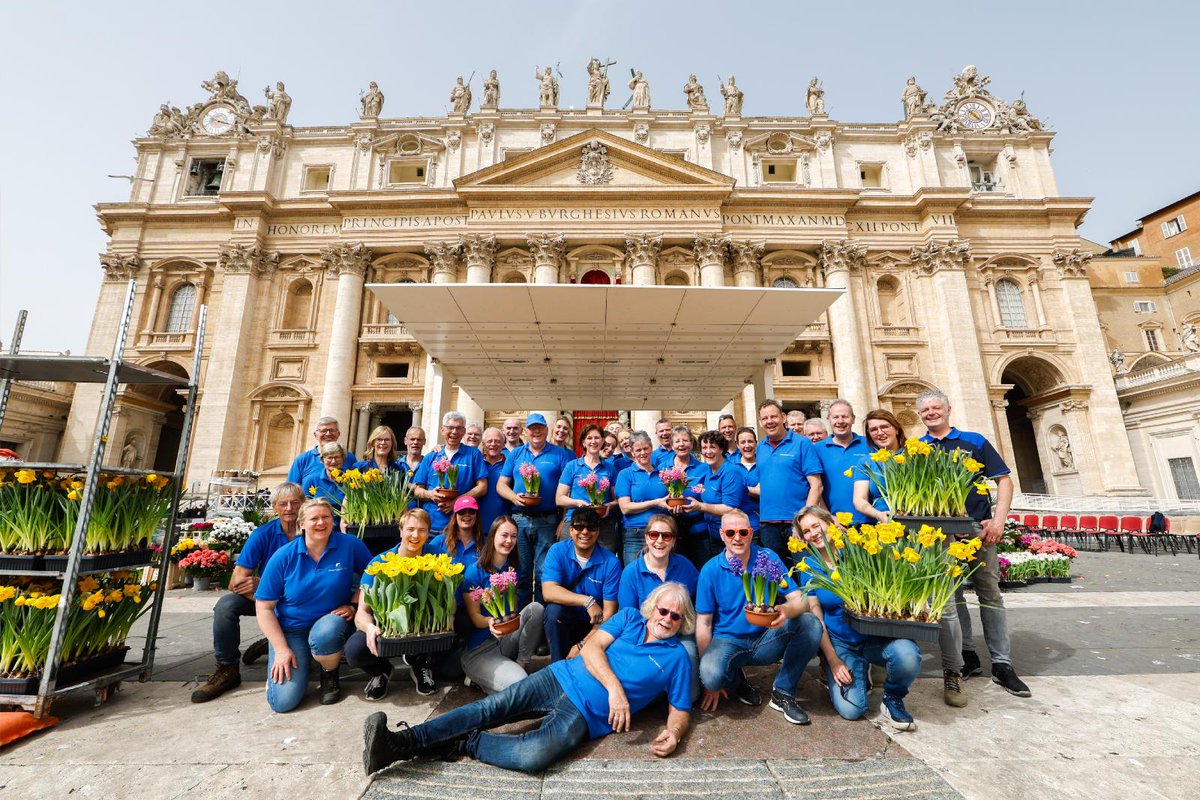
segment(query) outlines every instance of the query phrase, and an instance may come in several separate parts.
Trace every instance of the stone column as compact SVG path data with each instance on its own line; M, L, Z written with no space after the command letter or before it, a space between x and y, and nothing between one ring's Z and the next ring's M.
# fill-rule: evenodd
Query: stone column
M424 250L430 261L431 267L431 283L438 284L457 283L458 257L464 246L458 242L436 242L425 245Z
M719 234L704 234L695 237L693 247L700 275L700 286L720 287L725 285L725 270L724 265L725 253L729 246L728 238Z
M1041 293L1041 281L1040 277L1036 272L1028 276L1027 282L1031 292L1039 328L1043 328L1047 326L1047 322L1044 310Z
M775 399L773 380L774 376L775 361L773 359L764 363L761 368L756 368L752 376L751 388L755 399L755 404L769 398ZM757 410L752 416L757 427ZM760 429L760 439L762 434Z
M758 420L757 405L758 399L755 395L755 387L753 383L748 383L743 389L740 396L743 420L743 425L753 428L758 432Z
M1086 269L1092 255L1076 249L1071 251L1057 251L1052 258L1058 271L1066 314L1065 322L1075 332L1076 350L1072 362L1077 372L1080 384L1091 386L1091 392L1088 404L1076 403L1087 415L1077 430L1088 431L1087 436L1074 440L1078 460L1085 455L1083 449L1093 450L1094 442L1105 442L1105 458L1098 458L1094 451L1087 453L1085 461L1095 465L1095 473L1088 474L1080 470L1085 493L1102 492L1111 495L1145 494L1139 482L1105 348L1094 299L1090 289Z
M462 249L467 267L467 274L466 283L471 284L488 283L492 281L492 271L494 264L496 245L495 235L476 235L464 237L462 244Z
M371 260L371 251L363 243L340 243L325 248L320 254L329 279L337 279L337 286L333 324L329 342L320 416L332 416L338 419L340 424L349 427L361 309L364 277Z
M269 253L254 245L230 243L221 247L216 268L222 273L220 301L206 329L210 356L207 361L203 384L203 401L198 408L189 472L197 480L206 481L212 470L244 466L233 460L244 457L248 431L236 428L246 420L246 397L253 383L243 366L252 345L253 333L259 322L254 312L259 279L268 277L279 258L278 253Z
M639 286L649 286L657 284L657 259L662 243L662 236L653 234L637 234L626 237L625 241L627 257L630 265L631 284Z
M730 246L733 256L733 268L735 285L739 287L756 287L761 285L761 265L760 260L765 246L763 242L741 241L731 241Z
M424 426L429 446L434 446L439 442L441 419L443 414L450 409L451 393L453 378L440 362L428 357L423 402L423 417L426 422Z
M658 441L655 436L654 427L657 421L662 416L661 411L651 410L633 410L631 413L632 421L631 425L633 430L643 430L649 434L654 448L658 448Z
M430 412L429 418L432 422L432 430L426 430L427 437L431 445L436 444L439 433L441 416L451 408L452 379L446 378L446 372L440 363L427 354L426 359L426 377L424 403ZM458 257L462 250L462 244L455 242L439 242L426 245L424 249L431 262L431 282L437 284L455 283L457 278Z
M1002 323L998 302L995 289L995 277L990 275L983 280L989 299L989 307L993 316L993 327L999 327Z
M998 397L992 396L991 404L993 411L993 422L997 435L993 443L1004 461L1011 466L1015 464L1015 454L1013 448L1011 432L1008 423L1006 408L1008 407L1008 401L1002 396ZM1012 473L1015 493L1021 491L1018 471L1014 469ZM1011 385L1001 387L1006 394Z
M408 406L412 414L412 419L411 426L416 427L422 427L423 409L423 402L409 402ZM404 434L398 434L402 436Z
M371 424L371 414L372 406L368 402L355 405L356 417L356 426L355 447L354 451L360 459L366 459L370 457L366 452ZM401 432L396 435L402 439L404 434Z
M863 355L861 330L865 327L865 320L861 319L853 294L854 290L849 278L851 272L858 272L865 266L866 246L854 240L825 240L822 244L820 256L826 287L847 290L829 307L828 316L839 395L850 402L857 415L861 416L875 406L869 388L868 365Z
M560 282L560 268L566 245L566 237L560 234L539 234L527 236L527 242L535 265L535 284L556 284Z

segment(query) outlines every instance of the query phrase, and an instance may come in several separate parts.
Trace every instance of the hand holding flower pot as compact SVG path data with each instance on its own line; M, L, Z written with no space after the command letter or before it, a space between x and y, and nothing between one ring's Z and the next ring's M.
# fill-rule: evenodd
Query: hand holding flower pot
M540 492L541 476L535 465L529 461L519 465L518 471L527 490L519 495L523 506L527 508L538 505L540 501Z
M731 569L734 575L741 578L744 592L747 602L744 608L745 617L752 624L763 627L769 627L778 615L776 602L780 588L787 588L786 573L782 565L776 560L771 558L766 551L760 550L752 565L747 565L735 556L729 558Z
M437 505L443 513L451 513L453 501L458 497L459 493L457 486L459 467L453 464L449 458L443 456L433 462L432 467L439 484L433 491Z
M610 481L606 478L599 478L593 473L582 478L577 482L578 486L584 489L592 506L601 518L606 518L609 509L605 504L607 493L610 487Z
M668 492L666 500L668 507L673 508L681 507L687 504L687 500L684 496L688 481L687 472L678 468L673 467L661 470L658 473L660 481L666 485Z
M518 576L514 569L510 568L503 572L493 573L489 578L489 588L477 587L471 591L469 596L486 610L490 619L490 628L494 636L498 638L516 631L520 625L520 619L517 610L517 586Z

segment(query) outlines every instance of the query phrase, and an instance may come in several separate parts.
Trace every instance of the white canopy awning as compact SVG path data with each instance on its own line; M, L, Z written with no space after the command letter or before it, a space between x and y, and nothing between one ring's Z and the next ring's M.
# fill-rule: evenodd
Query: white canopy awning
M814 320L843 293L841 289L800 289L538 284L371 284L367 285L415 339L481 407L497 409L719 409L735 397Z

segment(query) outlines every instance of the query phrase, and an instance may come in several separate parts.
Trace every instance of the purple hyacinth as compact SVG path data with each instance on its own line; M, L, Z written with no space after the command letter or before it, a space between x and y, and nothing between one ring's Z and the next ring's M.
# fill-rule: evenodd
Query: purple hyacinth
M776 582L782 577L782 571L769 556L765 550L760 550L756 558L752 574L756 576L760 576Z
M733 574L740 577L745 572L745 566L739 557L730 555L729 560L730 567Z

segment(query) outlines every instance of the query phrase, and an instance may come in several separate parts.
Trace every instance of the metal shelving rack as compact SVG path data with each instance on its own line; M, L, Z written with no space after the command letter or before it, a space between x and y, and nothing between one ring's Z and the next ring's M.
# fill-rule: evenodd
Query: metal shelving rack
M130 279L111 357L23 356L18 352L26 314L21 311L10 354L0 354L0 425L4 419L11 380L62 381L80 383L105 383L88 464L54 464L6 462L4 467L26 467L86 472L80 509L65 570L4 572L0 574L37 575L61 579L63 583L46 663L36 694L0 694L0 707L17 707L31 711L39 718L47 714L54 699L70 693L95 692L97 703L107 699L109 692L127 678L147 682L152 671L166 585L170 532L174 530L190 446L208 308L200 307L190 380L124 361L124 356L137 283ZM131 566L158 566L159 583L151 602L150 616L141 660L101 671L77 683L60 686L57 681L67 620L75 597L86 537L101 472L138 476L154 473L176 479L167 526L168 535L158 562ZM183 426L174 472L102 467L118 388L119 384L173 386L188 391Z

